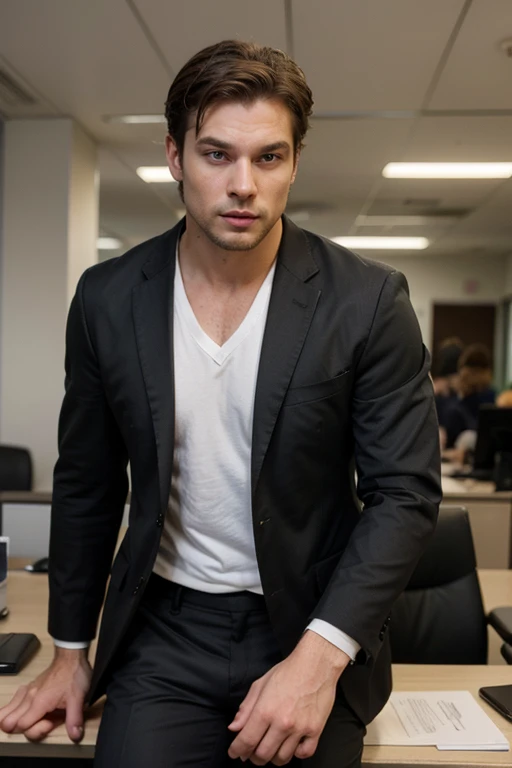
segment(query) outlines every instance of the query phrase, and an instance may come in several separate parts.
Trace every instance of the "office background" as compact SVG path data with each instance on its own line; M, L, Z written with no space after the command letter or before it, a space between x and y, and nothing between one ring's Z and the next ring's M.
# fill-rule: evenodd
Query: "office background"
M202 47L232 36L286 49L304 69L315 98L315 109L297 180L290 196L288 213L298 224L328 237L345 236L428 237L430 244L426 250L357 250L365 255L391 264L406 274L426 345L432 348L437 305L474 306L478 326L478 305L496 308L492 340L497 388L512 380L510 305L512 289L512 179L458 180L408 180L383 178L382 170L389 161L512 162L512 0L314 0L218 0L0 0L0 442L27 445L34 459L34 489L49 490L56 453L57 418L63 391L64 329L68 304L81 271L96 261L118 255L139 242L172 227L183 213L176 184L147 184L136 173L137 167L164 165L165 122L122 123L123 115L161 115L169 84L187 58ZM121 242L118 250L97 250L97 235L113 237Z

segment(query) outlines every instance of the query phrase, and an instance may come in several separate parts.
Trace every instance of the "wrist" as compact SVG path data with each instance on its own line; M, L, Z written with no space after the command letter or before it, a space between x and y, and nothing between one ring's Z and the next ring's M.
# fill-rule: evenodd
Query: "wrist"
M88 654L89 648L71 649L58 646L54 646L54 661L73 664L88 659Z
M335 677L337 681L347 666L351 663L351 659L349 655L319 634L311 630L307 629L304 633L295 650L304 655L306 659L305 663L310 663L313 659L327 668Z

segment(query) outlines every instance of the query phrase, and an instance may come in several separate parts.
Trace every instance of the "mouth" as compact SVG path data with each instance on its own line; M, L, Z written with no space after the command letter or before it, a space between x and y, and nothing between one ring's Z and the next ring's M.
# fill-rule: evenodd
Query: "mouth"
M223 219L233 226L239 228L247 227L254 223L259 217L249 212L243 211L232 211L222 215Z

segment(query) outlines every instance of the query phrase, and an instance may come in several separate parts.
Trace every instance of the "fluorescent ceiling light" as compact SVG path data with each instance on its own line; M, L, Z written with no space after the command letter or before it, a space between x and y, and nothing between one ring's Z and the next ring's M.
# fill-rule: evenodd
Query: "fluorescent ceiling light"
M422 237L395 237L349 236L347 237L335 237L331 239L335 242L348 248L362 249L365 250L371 249L384 250L421 250L426 249L429 245L429 239Z
M97 250L112 250L121 248L122 244L120 240L116 238L110 237L99 237L97 240Z
M297 210L289 213L288 215L290 219L296 223L299 223L307 221L310 219L310 213L306 210Z
M426 216L404 215L357 215L355 223L356 227L372 227L407 226L422 226L436 224L448 224L458 219L458 216Z
M134 124L155 124L166 123L166 119L164 115L158 114L143 114L141 115L106 115L102 118L104 122L109 123Z
M138 167L136 170L137 175L143 180L148 183L177 183L175 179L172 176L167 166L150 166L146 167Z
M484 179L507 178L512 177L512 162L498 162L492 163L476 162L462 163L464 162L432 163L421 162L415 163L403 163L388 163L382 171L382 175L387 178L432 179Z

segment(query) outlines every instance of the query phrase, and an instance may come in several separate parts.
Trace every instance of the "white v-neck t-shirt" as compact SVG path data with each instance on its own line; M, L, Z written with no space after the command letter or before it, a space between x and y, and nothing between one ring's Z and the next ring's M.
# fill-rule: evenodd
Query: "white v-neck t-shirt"
M253 534L251 498L251 452L254 403L258 366L275 268L274 262L243 321L227 341L221 347L207 335L198 322L186 294L177 257L174 286L175 443L170 499L159 551L154 567L155 573L176 583L202 591L219 593L246 590L262 594Z

